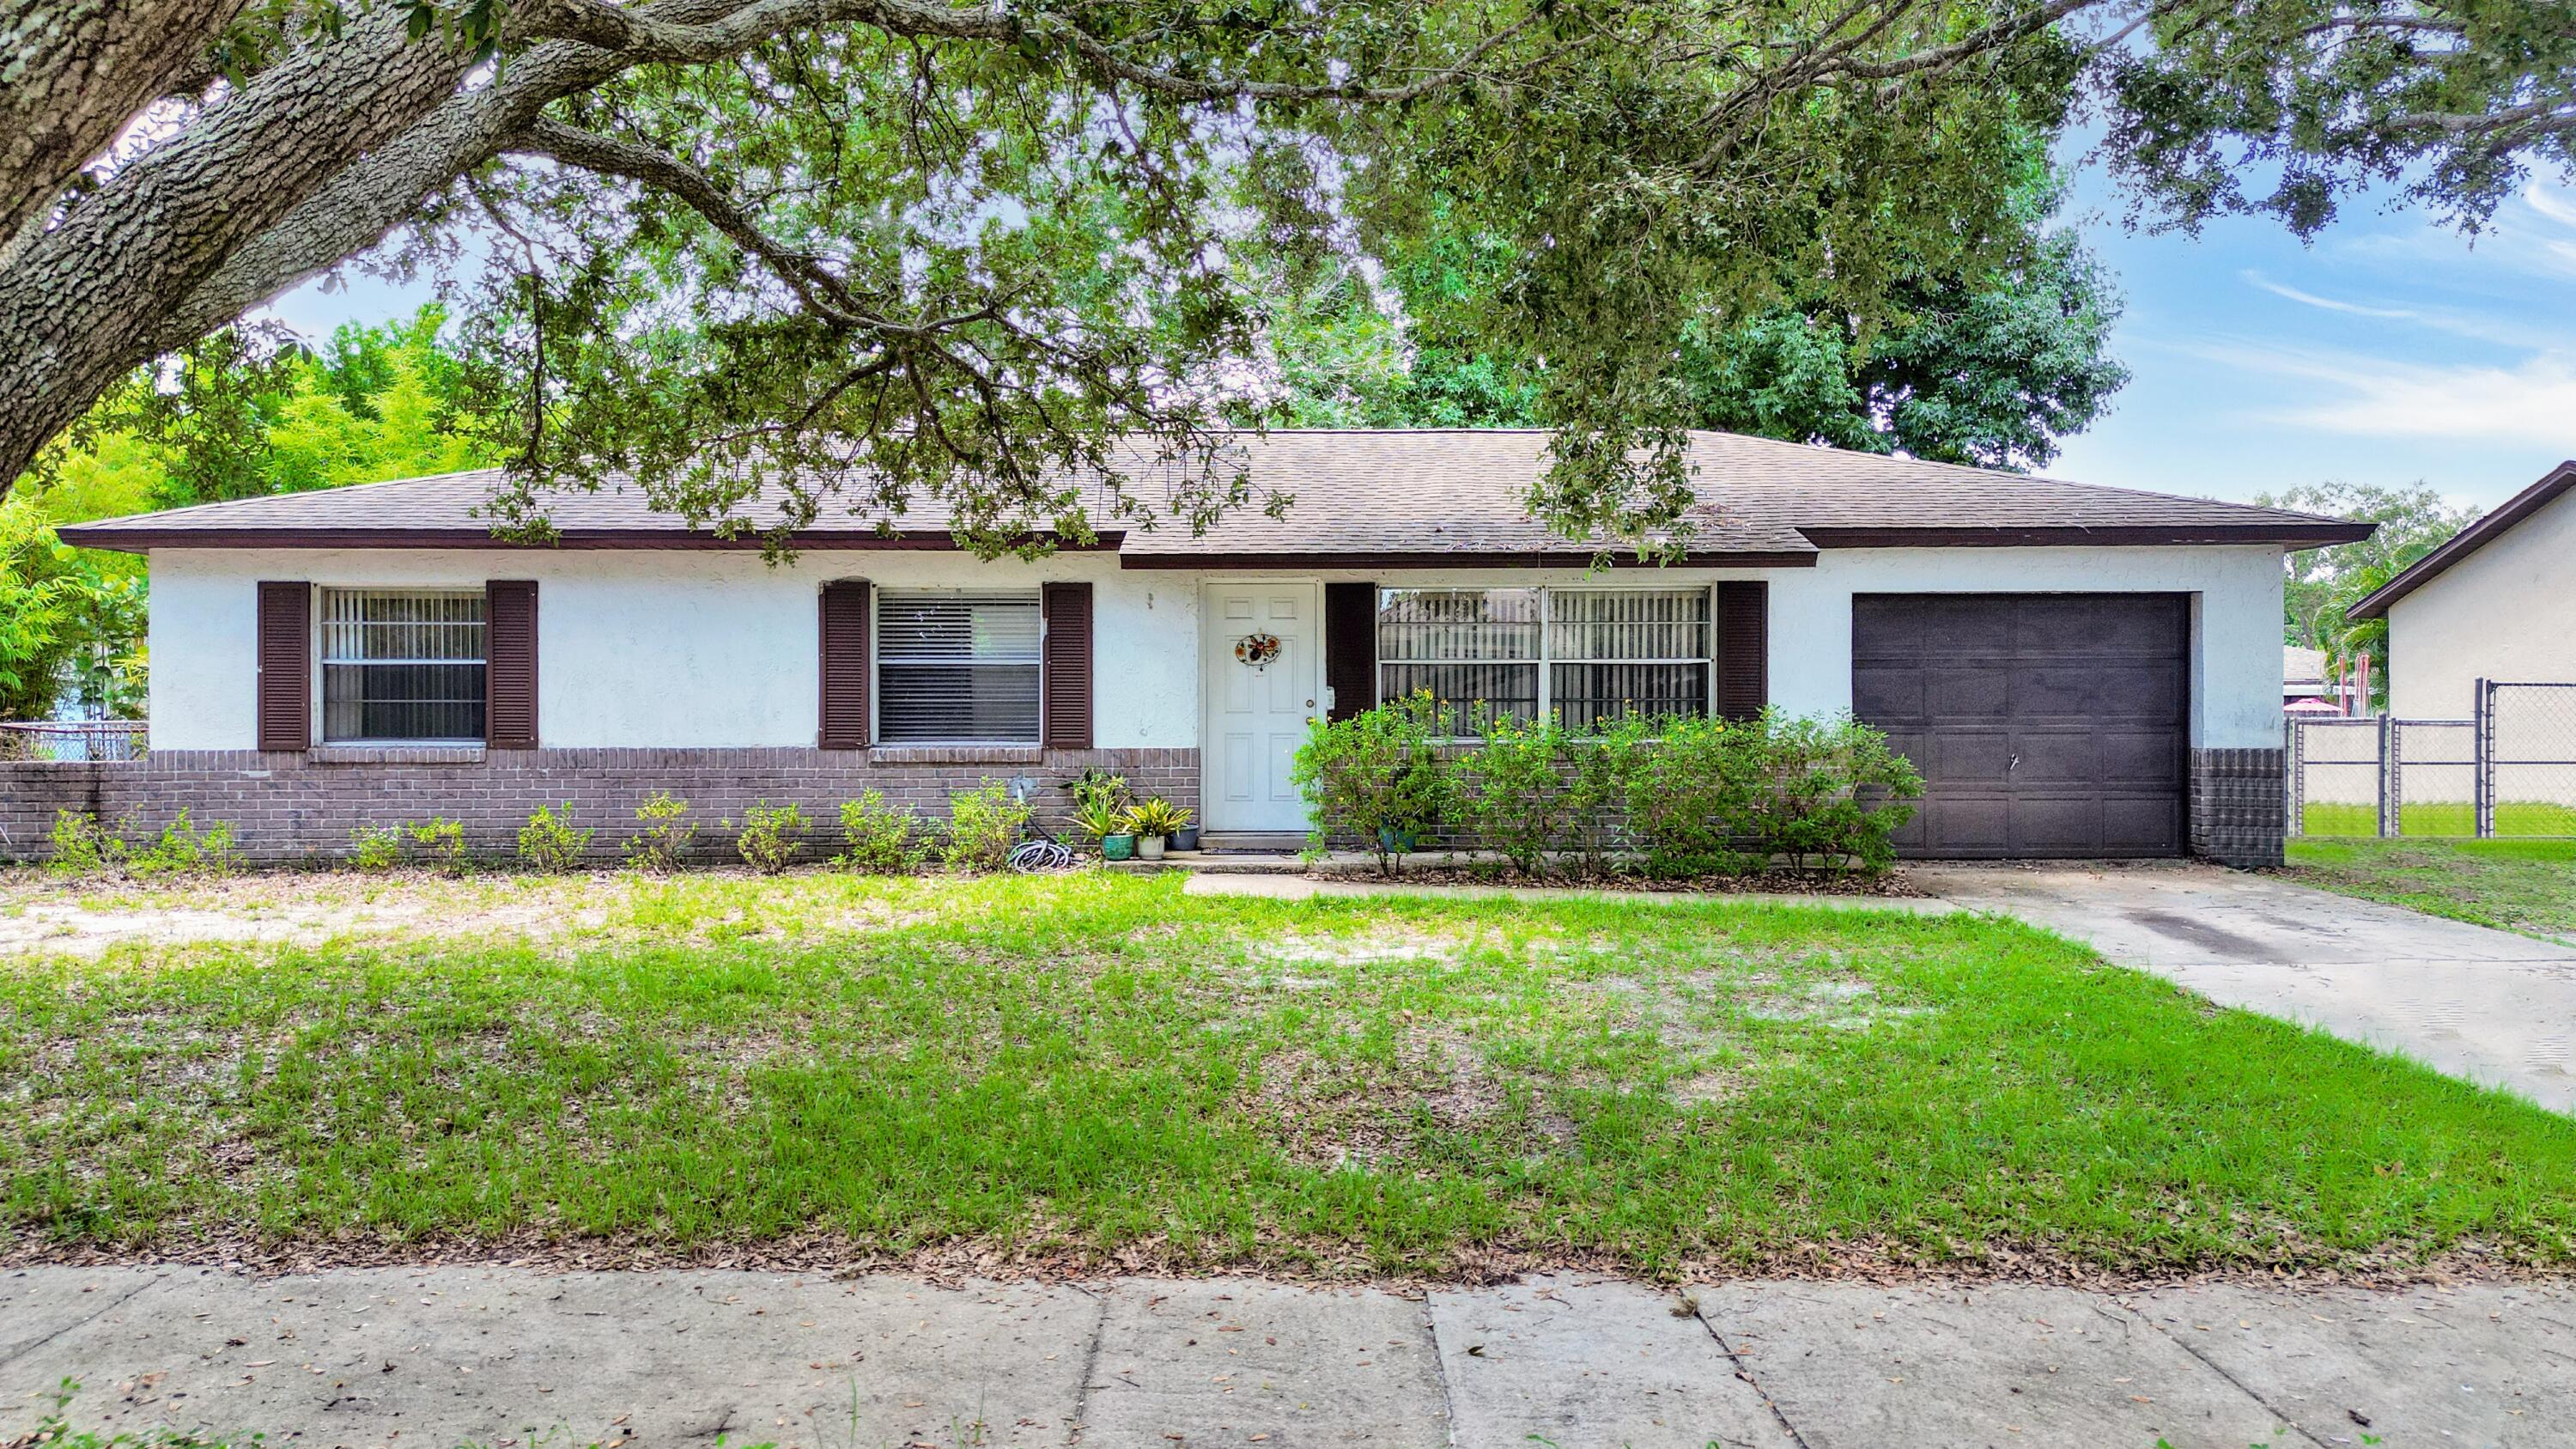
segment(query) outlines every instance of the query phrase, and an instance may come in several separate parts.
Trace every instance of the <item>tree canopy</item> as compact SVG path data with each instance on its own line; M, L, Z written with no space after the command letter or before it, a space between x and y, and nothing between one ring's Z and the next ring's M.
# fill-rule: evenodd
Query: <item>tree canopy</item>
M1830 435L1829 384L1904 392L1907 288L2011 268L2021 147L2089 105L2144 217L2179 224L2249 210L2312 232L2354 188L2400 180L2416 202L2473 229L2530 169L2576 158L2576 34L2562 0L1366 0L1310 7L1251 0L126 0L25 0L0 19L0 43L31 60L0 101L0 479L151 358L183 350L271 295L358 256L398 270L458 262L480 272L465 331L476 410L510 417L509 458L531 485L632 469L664 507L721 518L764 478L787 485L800 510L941 498L980 548L1088 525L1069 476L1125 477L1115 439L1141 437L1202 465L1166 490L1109 504L1133 525L1189 526L1248 495L1208 441L1241 413L1266 311L1245 254L1286 258L1291 282L1442 229L1505 244L1496 286L1457 316L1461 358L1532 359L1530 413L1559 431L1534 507L1569 535L1644 540L1671 526L1687 493L1680 431L1705 414L1707 372L1762 366L1815 381L1778 405ZM2032 438L1925 405L1892 426L1938 448L2029 453ZM2015 318L1961 314L1954 326L2008 342ZM1888 335L1863 370L1845 339Z
M2047 226L2058 190L2035 139L1998 258L1942 270L1904 265L1893 270L1884 318L1875 327L1830 305L1815 289L1795 289L1784 302L1738 320L1713 312L1686 325L1675 365L1687 425L1977 466L2043 467L2056 455L2059 440L2098 419L2128 375L2107 349L2121 305L2110 280L2072 232ZM1503 285L1514 261L1508 238L1435 233L1395 251L1380 274L1358 263L1338 266L1276 305L1265 329L1285 421L1304 426L1543 426L1543 358L1482 352L1469 315Z
M466 415L462 360L443 335L444 315L433 306L404 321L378 326L343 325L321 347L305 348L269 329L224 330L185 348L165 366L138 371L42 452L20 489L0 502L0 719L42 718L68 686L86 703L128 713L141 708L144 574L139 558L63 546L53 532L60 525L163 508L493 465L503 456Z
M2378 525L2366 540L2290 554L2285 592L2285 642L2323 650L2338 663L2366 654L2388 661L2386 619L2355 620L2348 617L2349 608L2477 519L2478 509L2450 504L2426 484L2387 486L2331 481L2258 496L2256 503L2339 516Z

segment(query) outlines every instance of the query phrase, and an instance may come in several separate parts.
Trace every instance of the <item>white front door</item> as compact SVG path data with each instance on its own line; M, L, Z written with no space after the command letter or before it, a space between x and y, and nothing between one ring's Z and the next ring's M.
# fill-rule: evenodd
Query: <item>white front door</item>
M1289 777L1295 751L1306 737L1309 720L1321 714L1321 585L1306 580L1270 584L1210 585L1202 601L1204 698L1202 809L1204 827L1212 831L1304 831L1308 825L1304 801ZM1259 656L1275 637L1277 649L1265 663L1247 662L1245 655Z

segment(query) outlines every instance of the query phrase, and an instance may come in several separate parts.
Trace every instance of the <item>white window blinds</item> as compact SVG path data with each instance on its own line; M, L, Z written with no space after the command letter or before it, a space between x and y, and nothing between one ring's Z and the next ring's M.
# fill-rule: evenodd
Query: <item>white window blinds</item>
M1530 720L1552 713L1567 727L1581 729L1626 713L1702 715L1708 707L1713 639L1708 589L1603 589L1383 590L1377 627L1381 699L1392 700L1425 688L1450 705L1450 733L1469 734L1477 705Z
M878 739L887 743L995 742L1035 744L1040 737L1040 606L1038 593L885 590L880 591L877 609Z
M481 740L486 733L485 600L481 593L324 589L320 622L324 740L332 742L372 741L403 742Z

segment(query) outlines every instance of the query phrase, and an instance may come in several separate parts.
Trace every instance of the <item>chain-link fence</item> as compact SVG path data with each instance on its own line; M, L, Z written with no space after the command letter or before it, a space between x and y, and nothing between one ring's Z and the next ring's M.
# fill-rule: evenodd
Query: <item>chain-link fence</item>
M146 751L146 724L136 721L0 722L0 760L30 760L64 762L117 762L141 759Z
M2479 836L2576 836L2576 683L2479 682L2477 727L2479 792L2476 825Z
M2576 836L2576 683L2479 682L2476 715L2468 720L2293 718L2287 724L2289 829L2294 834L2317 836Z

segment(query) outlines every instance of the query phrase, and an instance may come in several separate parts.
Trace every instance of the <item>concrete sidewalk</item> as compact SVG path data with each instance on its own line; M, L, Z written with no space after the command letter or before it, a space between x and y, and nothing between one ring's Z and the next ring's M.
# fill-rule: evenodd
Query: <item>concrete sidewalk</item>
M266 1431L270 1445L710 1443L818 1446L1434 1446L1677 1449L1931 1449L1954 1445L2136 1446L2359 1445L2365 1431L2391 1447L2568 1444L2576 1427L2576 1286L2473 1285L2399 1293L2208 1286L2120 1295L2034 1287L1886 1289L1859 1284L1734 1282L1676 1293L1586 1276L1413 1296L1235 1280L933 1286L914 1279L693 1271L565 1274L468 1267L358 1270L263 1280L196 1268L34 1269L0 1275L0 1439L26 1431L66 1375L84 1382L71 1417L82 1428Z

